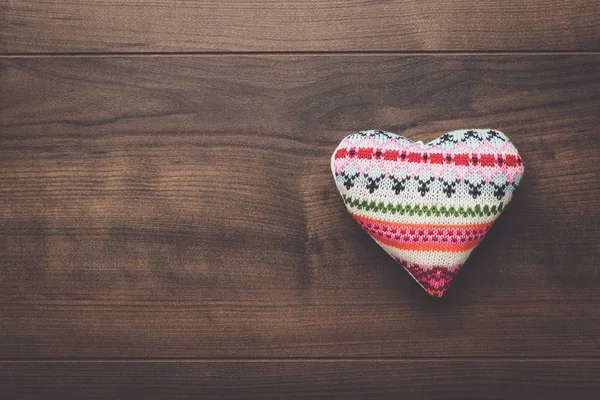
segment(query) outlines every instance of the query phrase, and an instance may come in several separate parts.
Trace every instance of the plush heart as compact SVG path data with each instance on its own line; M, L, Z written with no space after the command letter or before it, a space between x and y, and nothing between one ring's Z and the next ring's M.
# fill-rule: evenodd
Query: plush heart
M344 138L332 156L331 167L337 186L350 213L384 250L401 264L431 296L442 297L460 268L510 201L524 171L523 162L515 147L503 133L488 129L474 129L449 132L429 143L414 142L404 137L387 132L375 130L357 132Z

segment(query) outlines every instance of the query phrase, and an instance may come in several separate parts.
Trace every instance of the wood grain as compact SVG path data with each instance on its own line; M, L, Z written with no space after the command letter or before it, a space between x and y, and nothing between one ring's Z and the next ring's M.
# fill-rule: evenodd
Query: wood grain
M383 1L295 0L251 0L231 1L209 0L152 1L144 0L53 0L44 2L29 0L0 0L0 53L59 52L191 52L253 51L350 51L525 50L600 50L600 2L584 0L535 0L529 1L515 0L439 1L435 0Z
M352 56L244 57L236 56L1 59L0 148L0 356L6 358L83 357L194 357L481 356L599 356L600 316L597 289L600 279L600 219L599 112L600 56L518 56L444 56L368 57ZM428 297L347 215L329 173L329 155L347 131L374 127L399 132L415 139L428 140L447 130L469 127L494 127L508 133L524 157L527 174L513 202L462 271L448 294L440 301Z
M409 398L462 399L563 399L567 398L595 399L600 389L600 362L591 360L563 360L559 361L537 360L501 361L470 360L454 361L450 360L326 361L275 361L251 361L117 362L84 362L0 363L0 387L10 398L29 399L120 399L124 398L181 399L201 398L206 399L296 399L315 398L338 399Z

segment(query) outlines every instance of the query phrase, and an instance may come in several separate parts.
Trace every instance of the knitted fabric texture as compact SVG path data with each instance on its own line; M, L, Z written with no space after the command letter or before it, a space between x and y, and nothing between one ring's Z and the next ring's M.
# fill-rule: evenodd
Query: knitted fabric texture
M429 143L414 142L404 137L387 132L375 130L357 132L344 138L332 156L331 166L337 187L349 212L379 245L403 266L430 295L440 297L445 293L460 268L508 204L523 175L524 166L516 148L502 132L488 129L473 129L450 132Z

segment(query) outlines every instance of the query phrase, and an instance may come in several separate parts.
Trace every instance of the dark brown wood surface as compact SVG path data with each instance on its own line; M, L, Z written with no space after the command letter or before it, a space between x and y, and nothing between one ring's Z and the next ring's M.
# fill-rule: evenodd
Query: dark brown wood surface
M376 398L493 399L504 400L508 398L579 399L594 398L600 388L600 366L596 361L576 360L558 362L547 360L391 360L302 360L240 361L215 360L211 361L119 362L91 362L87 361L22 363L0 364L0 385L22 400L48 398L68 400L93 399L188 399L207 398L230 399L355 399Z
M323 0L238 0L234 1L212 0L51 0L45 1L23 0L0 0L0 53L49 52L116 52L275 51L355 51L522 50L600 50L600 2L587 0L453 0L361 0L357 1Z
M2 217L3 272L0 291L6 299L4 324L8 337L0 343L0 352L9 357L47 357L408 356L600 356L600 301L597 295L600 219L598 150L600 56L588 56L406 57L211 57L9 59L1 63L8 104L2 111L0 162L5 178L0 186L4 205ZM331 178L329 155L349 128L377 126L426 141L459 127L502 127L520 149L526 164L526 176L512 204L442 301L432 299L349 218Z
M598 2L534 2L248 1L222 2L0 1L0 399L314 398L593 399L600 397L600 167L600 70ZM525 176L512 202L441 300L430 298L347 214L329 172L329 155L346 133L376 127L428 142L448 130L487 126L506 132L525 158Z

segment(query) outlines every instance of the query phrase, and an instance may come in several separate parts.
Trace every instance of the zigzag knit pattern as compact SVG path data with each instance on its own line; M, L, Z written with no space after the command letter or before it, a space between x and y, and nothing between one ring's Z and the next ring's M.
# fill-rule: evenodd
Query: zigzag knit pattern
M524 165L518 151L503 133L489 129L473 129L450 132L429 143L414 142L404 137L383 131L373 130L357 132L344 138L332 156L331 165L336 184L350 213L384 250L400 263L431 296L442 297L460 268L508 204L523 175Z

